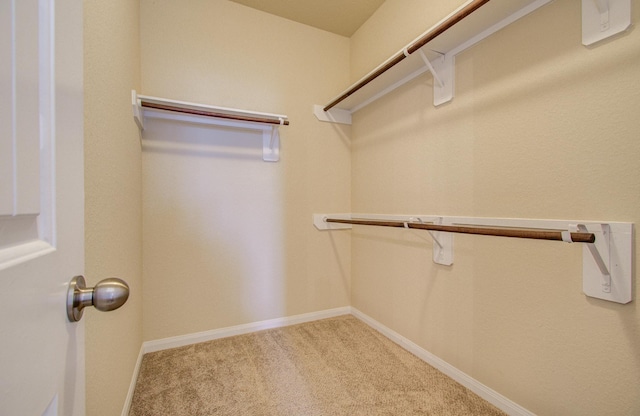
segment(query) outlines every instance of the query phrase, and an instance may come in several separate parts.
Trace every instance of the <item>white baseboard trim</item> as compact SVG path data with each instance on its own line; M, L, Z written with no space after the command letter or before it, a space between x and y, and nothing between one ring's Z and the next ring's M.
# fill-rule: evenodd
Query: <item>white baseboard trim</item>
M276 328L324 319L352 313L350 306L286 317L273 319L213 330L179 336L144 342L143 347L144 353L154 352L213 340L227 337L245 334L262 330Z
M431 353L394 331L383 325L374 319L363 313L355 308L351 307L351 314L369 325L400 346L418 357L495 406L511 416L536 416L534 414L471 377L440 358Z
M140 349L138 357L133 372L131 381L127 395L124 404L122 414L121 416L127 416L129 415L133 397L141 365L144 352L144 346L142 345Z

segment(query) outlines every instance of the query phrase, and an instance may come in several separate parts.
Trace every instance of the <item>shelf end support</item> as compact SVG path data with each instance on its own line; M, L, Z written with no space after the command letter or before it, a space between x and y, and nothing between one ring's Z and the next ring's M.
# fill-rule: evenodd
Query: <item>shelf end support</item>
M324 111L324 107L320 105L314 105L313 110L314 114L319 121L335 123L351 125L352 121L351 111L337 108L334 107L327 111Z
M263 161L274 162L280 161L279 160L280 138L279 133L279 126L274 125L269 128L263 128Z
M620 223L614 228L609 224L588 223L573 225L569 227L574 231L595 233L596 239L594 243L585 243L583 250L583 291L587 296L624 304L631 302L633 298L633 254L632 250L633 232L632 223Z
M454 55L444 54L432 62L427 57L423 50L419 49L417 52L423 61L425 65L433 77L434 83L433 87L434 91L434 106L439 106L452 100L454 96L454 90L455 70Z
M631 27L631 0L582 0L582 41L583 45L588 46L605 39L627 30Z
M144 130L144 122L141 105L140 101L135 90L132 90L132 108L134 120L141 132Z

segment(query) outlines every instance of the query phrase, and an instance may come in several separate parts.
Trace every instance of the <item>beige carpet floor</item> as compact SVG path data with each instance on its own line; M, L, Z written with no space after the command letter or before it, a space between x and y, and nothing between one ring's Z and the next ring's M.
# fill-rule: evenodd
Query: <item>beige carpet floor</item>
M143 358L129 416L166 415L178 416L233 415L272 416L291 415L504 415L501 411L385 337L353 316L347 315L334 318L211 341L174 349L146 354Z

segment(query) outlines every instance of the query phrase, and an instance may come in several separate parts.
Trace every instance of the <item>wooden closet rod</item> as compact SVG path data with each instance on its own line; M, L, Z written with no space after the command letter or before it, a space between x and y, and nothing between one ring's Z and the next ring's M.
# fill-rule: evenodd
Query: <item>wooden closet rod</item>
M348 90L322 109L328 111L339 103L344 100L388 70L406 58L405 51L410 55L449 29L482 6L491 0L474 0L453 15L425 34L413 43L393 57L385 64L354 85Z
M146 101L142 98L139 103L142 107L183 113L204 116L220 118L243 121L255 122L279 125L289 125L289 120L284 120L269 118L264 118L256 116L250 116L222 113L213 111L196 109L174 106L166 104L160 104Z
M416 229L481 235L507 237L550 240L563 241L562 231L534 229L510 228L499 228L493 227L442 225L427 223L376 220L344 219L338 219L326 218L325 222L334 223L379 226ZM570 232L572 242L587 243L595 243L595 234L583 232Z

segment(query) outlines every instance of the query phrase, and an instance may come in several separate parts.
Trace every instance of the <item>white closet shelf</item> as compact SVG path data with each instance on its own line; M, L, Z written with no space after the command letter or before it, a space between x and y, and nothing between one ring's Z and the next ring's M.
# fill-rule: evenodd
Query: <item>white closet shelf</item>
M457 233L480 235L558 241L569 243L583 243L583 291L587 296L618 303L626 304L633 300L633 272L634 268L633 223L604 221L556 220L436 216L432 215L391 215L341 213L337 214L314 214L313 219L314 226L319 230L330 230L351 229L352 225L403 228L407 230L426 230L433 238L433 262L450 267L453 263L453 235ZM496 259L501 258L496 254Z
M515 21L550 2L552 0L468 0L464 4L351 86L325 106L314 105L314 113L319 120L347 124L351 124L351 114L355 112L427 71L431 73L434 79L434 105L439 105L454 99L454 67L456 55Z
M263 132L263 161L279 161L279 126L290 124L287 115L250 111L188 102L156 97L140 95L132 89L132 106L134 119L139 128L143 132L145 119L151 118L172 120L242 129L258 130Z

